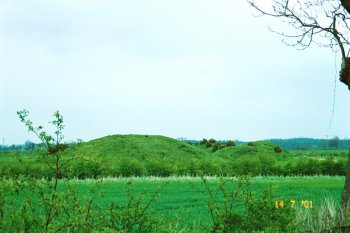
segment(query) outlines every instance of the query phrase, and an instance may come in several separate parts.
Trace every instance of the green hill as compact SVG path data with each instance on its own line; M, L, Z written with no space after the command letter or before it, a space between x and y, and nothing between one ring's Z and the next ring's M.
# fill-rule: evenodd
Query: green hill
M214 155L225 159L236 159L248 157L255 157L264 156L269 155L267 156L272 156L278 160L283 160L286 156L289 153L287 152L281 148L281 151L277 152L276 149L279 148L277 145L272 143L268 141L260 141L256 142L252 142L243 144L238 146L230 147L226 147L220 150L215 152Z
M150 175L165 176L177 174L178 175L197 175L202 172L206 174L214 174L218 171L219 166L215 164L223 159L214 157L213 158L212 154L193 145L170 138L162 136L144 135L113 135L79 144L66 152L68 156L73 155L77 157L83 157L87 160L91 159L97 161L97 163L91 163L84 161L80 161L69 168L73 175L79 173L81 177L85 177L92 173L99 175L102 173L112 176ZM94 164L102 164L98 166Z
M140 135L113 135L77 144L64 151L61 155L61 165L60 178L88 178L106 176L155 176L186 175L196 176L203 175L295 175L303 174L312 175L318 174L335 175L344 175L346 171L346 153L336 156L334 151L322 151L322 156L318 153L310 156L311 151L279 151L277 145L267 141L252 142L235 146L227 146L222 148L223 144L217 145L219 150L213 153L212 148L202 144L191 144L162 136ZM21 174L37 178L51 178L54 161L51 157L42 158L44 150L34 151L8 151L0 153L0 176L7 177L16 177Z
M143 135L111 135L113 136L108 136L80 144L74 149L74 153L82 154L90 157L106 159L109 158L125 158L146 159L155 156L171 158L187 158L191 157L196 158L202 158L211 155L207 152L191 145L187 143L163 136Z

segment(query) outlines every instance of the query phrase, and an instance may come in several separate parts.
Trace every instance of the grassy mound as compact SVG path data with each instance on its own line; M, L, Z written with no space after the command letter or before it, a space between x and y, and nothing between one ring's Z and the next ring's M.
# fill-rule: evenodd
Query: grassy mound
M200 144L193 145L163 136L139 135L113 135L75 145L62 153L60 178L87 178L105 176L170 176L175 175L179 176L188 175L192 176L211 175L245 175L249 174L254 176L261 175L298 175L302 174L311 175L345 175L347 160L333 156L332 151L328 151L328 156L321 159L316 156L304 156L311 151L294 151L277 150L278 146L270 142L264 141L242 144L238 146L227 146L213 153L212 149ZM38 178L52 178L53 159L49 157L45 160L42 156L45 151L37 151L8 151L0 153L0 176L7 177L16 177L23 175ZM47 161L51 166L47 166Z
M154 156L172 158L201 158L209 156L209 153L201 149L177 140L163 136L143 135L112 135L80 144L74 149L74 153L96 158L123 158L146 159Z
M75 157L81 157L98 162L92 165L88 162L80 162L74 165L69 169L72 174L82 174L81 177L87 177L92 174L97 176L101 174L111 176L133 176L154 175L159 176L180 175L215 174L220 170L220 166L216 163L224 159L214 157L209 153L202 149L178 140L162 136L142 135L113 135L79 144L65 153L73 153ZM102 164L97 167L95 164Z
M281 159L286 156L287 152L281 148L279 146L267 141L259 141L257 142L252 142L243 144L238 146L230 147L226 147L214 153L217 156L228 159L232 159L246 157L255 157L261 155L269 155L274 157L278 159L279 158ZM279 152L277 148L281 149Z

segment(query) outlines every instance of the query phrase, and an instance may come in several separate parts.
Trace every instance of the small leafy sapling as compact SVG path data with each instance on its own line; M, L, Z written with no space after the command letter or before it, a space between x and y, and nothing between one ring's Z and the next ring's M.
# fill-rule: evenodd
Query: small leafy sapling
M50 200L47 207L47 212L46 216L45 225L46 232L48 232L50 224L57 212L56 205L58 181L61 176L62 167L66 165L71 159L63 161L62 158L62 152L66 150L68 146L62 142L64 138L63 133L64 126L63 121L63 116L57 110L54 114L54 119L51 123L55 129L54 136L49 135L44 131L42 126L35 127L32 121L28 119L29 111L25 109L17 112L20 119L25 125L28 129L28 131L34 133L40 140L46 149L46 150L43 156L43 159L45 163L52 171L55 178Z

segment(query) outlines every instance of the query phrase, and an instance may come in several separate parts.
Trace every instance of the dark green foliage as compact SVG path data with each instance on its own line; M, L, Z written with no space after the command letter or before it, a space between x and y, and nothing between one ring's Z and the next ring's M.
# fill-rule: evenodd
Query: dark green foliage
M208 139L204 139L200 141L199 145L204 145L206 149L207 148L210 148L212 153L216 152L217 151L225 148L226 147L235 146L235 142L231 140L227 141L228 142L222 141L218 141L214 139L206 140Z
M230 140L226 142L226 145L227 147L232 146L236 146L235 142L231 140Z
M212 147L212 152L216 152L219 148L218 144L214 144Z
M149 175L160 176L165 177L163 176L168 176L176 174L176 169L173 165L172 161L166 158L159 158L155 157L155 158L148 160L147 164L146 162L147 174Z
M121 176L140 176L145 175L145 170L144 165L139 162L138 160L134 159L124 159L120 161L119 166L119 171Z
M83 179L90 178L98 178L103 176L105 171L101 163L94 162L90 161L79 160L72 163L71 162L70 166L66 166L62 171L63 176L70 179L73 178Z
M280 146L275 146L274 149L275 152L278 153L282 153L283 150L282 149Z
M340 141L339 137L335 136L333 138L328 140L328 147L337 149L339 147Z
M211 142L207 141L205 144L206 148L212 147L213 144Z
M204 138L204 140L203 138L200 142L201 145L205 145L208 141L208 140Z
M212 176L217 174L221 174L221 168L219 163L216 163L208 159L204 160L203 159L200 163L198 175L207 175Z
M209 142L212 144L216 144L218 142L214 139L212 138L208 140L210 141Z

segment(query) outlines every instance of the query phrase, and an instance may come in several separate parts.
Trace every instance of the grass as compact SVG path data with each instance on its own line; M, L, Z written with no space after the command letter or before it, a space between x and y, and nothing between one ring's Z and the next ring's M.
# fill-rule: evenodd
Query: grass
M197 177L169 177L165 178L153 177L132 177L128 178L105 178L101 185L98 180L73 180L61 182L61 190L63 190L70 184L76 186L80 195L86 195L91 188L98 188L103 196L98 201L103 205L107 205L113 201L117 201L121 203L125 202L127 183L132 181L132 187L134 195L145 195L145 189L152 193L161 185L165 182L169 182L160 194L151 208L166 217L173 219L182 216L179 220L181 225L186 226L193 225L195 222L204 224L209 223L211 220L207 205L209 198L201 179ZM296 200L296 207L302 209L302 201L313 201L313 207L310 211L316 211L324 208L325 200L332 200L335 206L339 204L344 181L343 177L318 176L312 177L301 176L297 177L256 177L251 179L251 189L257 196L264 189L274 187L276 191L275 196L276 200ZM209 188L215 192L219 198L219 193L216 193L219 183L219 177L209 177L208 182ZM239 201L237 205L238 210L243 208ZM275 203L270 204L275 206Z
M122 206L126 204L130 197L141 198L146 202L150 199L160 186L166 184L150 207L150 211L156 212L158 217L170 220L172 223L177 222L176 229L196 229L200 232L203 231L197 229L210 229L212 226L212 221L208 205L209 201L216 200L220 205L226 203L220 191L220 187L223 183L220 177L205 177L208 185L206 187L201 177L178 177L172 176L170 177L125 177L113 178L109 177L101 179L90 179L80 180L76 179L66 180L64 179L59 181L59 192L63 194L67 192L73 187L77 192L78 197L86 200L97 193L90 190L94 190L99 193L94 202L99 206L104 207L108 207L112 202L116 202ZM278 208L288 215L287 208L290 200L296 200L295 207L297 210L297 215L296 222L305 229L319 229L323 230L327 227L321 224L326 218L329 226L334 227L335 219L344 181L344 177L334 176L299 176L289 177L267 176L258 176L250 179L249 184L249 192L251 191L255 199L258 200L264 190L274 190L273 198L258 208L263 207L262 212L268 215L275 212L275 201L284 201L284 208ZM18 195L12 192L7 193L6 199L11 199L18 203L25 200L21 190ZM234 208L235 212L242 213L245 207L243 203L244 196L240 196L235 202ZM313 209L303 208L302 201L313 202ZM237 183L234 182L225 184L226 190L237 188ZM206 189L207 187L211 190L213 197L210 196ZM17 205L11 205L11 208L19 209ZM128 193L128 188L131 188L132 197ZM237 181L240 179L232 178L233 180ZM322 225L322 228L317 227Z

